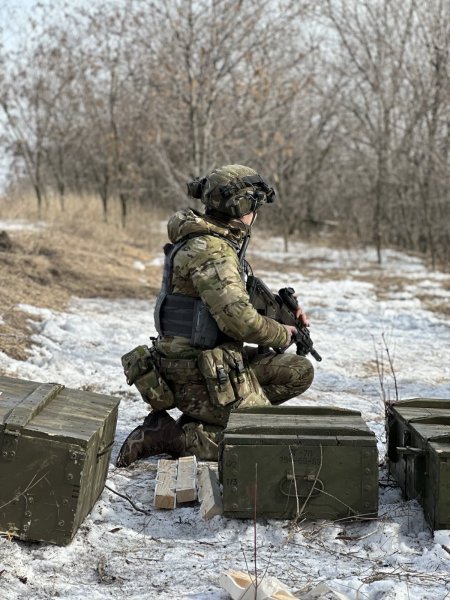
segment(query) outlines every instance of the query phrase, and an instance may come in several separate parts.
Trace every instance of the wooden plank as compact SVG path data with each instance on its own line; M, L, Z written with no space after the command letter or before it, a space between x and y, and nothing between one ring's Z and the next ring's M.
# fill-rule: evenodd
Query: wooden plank
M221 515L223 512L222 496L217 475L210 467L207 466L199 472L198 479L199 491L198 493L201 504L200 511L202 518L207 520L216 515Z
M177 461L161 459L158 462L156 482L154 497L154 506L163 509L174 509L176 505L176 497L175 488L177 473Z
M176 484L176 499L177 503L191 502L197 500L197 462L195 456L190 456L188 457L183 457L178 460L178 468Z

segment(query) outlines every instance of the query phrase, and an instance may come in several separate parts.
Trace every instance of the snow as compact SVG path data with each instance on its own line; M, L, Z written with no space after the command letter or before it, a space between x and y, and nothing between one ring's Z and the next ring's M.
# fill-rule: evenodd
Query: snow
M139 271L144 271L146 267L144 262L137 260L136 259L133 263L133 268L134 268Z
M6 220L0 220L0 231L29 231L31 232L41 230L46 228L47 224L41 221L31 222L27 220L23 219L10 219Z
M384 362L384 386L390 399L396 395L384 347L388 347L393 360L400 398L450 396L449 317L431 311L420 295L424 290L444 304L449 296L450 275L429 271L419 259L389 250L384 267L376 265L373 251L334 250L297 243L284 254L281 239L273 238L262 249L257 243L253 253L268 259L273 269L258 273L274 290L291 284L311 318L311 336L324 362L315 363L316 375L312 388L289 404L333 405L360 410L369 427L377 434L381 458L384 452L384 411L376 362ZM123 498L106 489L70 545L62 548L44 544L28 544L0 538L0 579L2 600L60 598L68 600L122 598L226 600L227 595L219 588L219 573L225 569L253 570L254 522L216 517L209 521L201 520L198 505L163 512L152 507L157 459L149 459L124 470L110 465L107 485L121 494L128 494L144 512L137 511ZM278 578L300 595L322 581L352 599L442 600L450 595L450 531L430 532L417 501L405 501L381 468L379 519L365 523L291 522L261 519L256 524L258 569ZM15 361L0 352L0 372L37 381L57 381L69 387L82 387L122 397L113 459L125 437L147 414L146 406L124 380L120 362L121 355L155 334L152 316L154 301L74 299L66 312L54 312L29 306L19 307L40 318L28 362ZM391 278L406 280L406 285L380 288L379 281Z

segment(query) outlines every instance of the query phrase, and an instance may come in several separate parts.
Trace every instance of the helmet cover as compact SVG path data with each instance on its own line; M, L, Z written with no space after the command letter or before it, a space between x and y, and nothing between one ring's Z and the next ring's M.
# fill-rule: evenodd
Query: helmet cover
M275 192L257 172L249 167L241 165L228 165L214 169L207 177L198 178L187 184L190 196L201 200L206 207L207 212L217 213L231 217L238 218L256 210L263 204L273 202L275 198Z

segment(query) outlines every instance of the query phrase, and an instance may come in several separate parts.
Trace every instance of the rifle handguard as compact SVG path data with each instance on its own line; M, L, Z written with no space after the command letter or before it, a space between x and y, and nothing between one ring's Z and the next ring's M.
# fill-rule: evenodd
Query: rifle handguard
M252 304L259 313L275 320L282 324L296 326L297 333L288 346L295 342L297 346L297 354L304 356L309 353L318 361L323 359L313 347L313 343L310 336L308 328L296 318L296 312L298 305L294 289L290 287L280 289L278 294L273 294L269 288L258 278L252 275L247 278L247 290ZM274 349L278 353L284 352L286 348Z
M293 314L298 332L295 341L297 345L297 355L305 355L309 353L313 356L316 361L321 362L322 358L316 350L314 349L312 341L309 334L309 329L295 317L296 311L299 305L296 297L295 296L295 291L291 286L286 288L283 288L278 291L278 295L282 301Z

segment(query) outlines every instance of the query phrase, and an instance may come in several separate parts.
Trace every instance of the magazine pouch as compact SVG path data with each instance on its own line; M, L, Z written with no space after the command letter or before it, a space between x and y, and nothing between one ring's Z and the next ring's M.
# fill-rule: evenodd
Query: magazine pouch
M205 380L211 402L217 405L226 406L234 402L236 399L230 376L230 367L226 359L226 354L221 346L211 349L202 351L198 358L198 366L202 375Z

